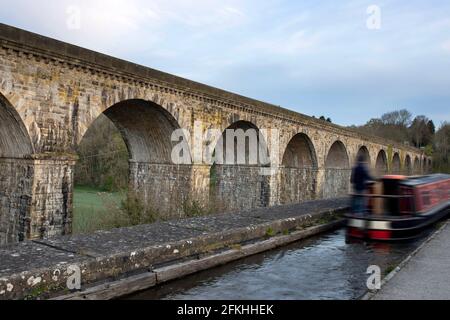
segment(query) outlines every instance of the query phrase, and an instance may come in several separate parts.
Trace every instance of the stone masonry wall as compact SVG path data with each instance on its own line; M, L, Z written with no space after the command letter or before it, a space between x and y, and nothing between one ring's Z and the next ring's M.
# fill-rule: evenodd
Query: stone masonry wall
M34 172L33 162L28 160L10 159L0 159L0 245L21 241L27 238L29 233L29 223L30 219L29 215L32 197L32 188Z
M166 218L178 218L184 216L183 207L189 199L191 187L191 181L192 167L187 165L177 165L155 164L130 162L130 190L134 191L138 196L142 198L143 203L148 205L160 215Z
M317 183L317 170L306 168L282 168L280 171L280 179L279 186L280 190L279 194L280 200L280 204L287 204L300 203L306 201L315 199L317 195L316 193Z
M270 199L270 176L261 175L261 168L256 166L249 166L217 165L212 168L210 189L212 205L217 211L222 212L237 210L244 210L261 207L268 207Z
M345 169L327 168L324 173L325 179L323 190L323 199L334 198L348 195L350 191L350 185L351 169Z
M31 213L30 238L33 239L47 238L71 233L72 229L73 195L73 170L76 163L72 160L35 160L34 167L35 173L33 187Z

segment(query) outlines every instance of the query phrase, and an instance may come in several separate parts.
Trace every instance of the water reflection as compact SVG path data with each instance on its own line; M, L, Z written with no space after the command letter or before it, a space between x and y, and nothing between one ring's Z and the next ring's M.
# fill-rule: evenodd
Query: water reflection
M274 299L278 300L305 299L357 299L366 292L367 268L371 265L379 265L384 273L388 271L421 244L423 237L409 243L385 244L347 241L343 229L328 234L311 238L280 249L253 256L242 260L196 274L183 279L168 283L130 297L130 299L190 299L194 300L223 299L236 299L240 300L255 299L261 300Z

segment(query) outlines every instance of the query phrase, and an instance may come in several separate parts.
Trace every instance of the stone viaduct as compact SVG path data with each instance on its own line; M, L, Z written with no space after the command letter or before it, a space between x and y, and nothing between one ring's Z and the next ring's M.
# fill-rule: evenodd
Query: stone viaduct
M314 199L340 196L348 193L350 169L358 154L364 154L374 173L425 173L431 166L431 160L419 150L375 137L366 136L351 130L315 119L272 105L224 91L5 25L0 24L0 244L67 234L71 232L74 165L77 161L76 148L92 123L103 113L111 119L122 133L130 154L129 184L145 201L157 204L159 210L169 217L183 216L182 204L190 198L208 205L212 203L223 212L234 210L293 203ZM265 129L262 138L266 141L270 160L275 162L273 175L262 175L260 165L174 164L170 156L175 143L171 139L172 132L179 127L190 132L211 128ZM279 147L274 149L268 136L275 129L279 132ZM195 142L192 137L187 139L190 146Z

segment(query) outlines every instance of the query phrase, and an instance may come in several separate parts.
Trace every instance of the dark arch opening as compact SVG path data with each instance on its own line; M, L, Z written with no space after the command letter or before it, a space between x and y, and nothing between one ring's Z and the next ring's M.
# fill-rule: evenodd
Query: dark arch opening
M184 214L183 208L189 194L192 165L188 164L182 165L173 163L172 154L173 149L179 142L172 142L172 133L180 127L176 119L164 108L152 102L141 100L127 100L114 105L103 112L89 127L78 147L80 159L76 168L75 181L86 186L76 189L74 201L74 232L81 233L114 227L150 223L156 220L180 216ZM187 153L190 160L190 152L188 148L182 151ZM86 179L86 171L91 176Z
M287 147L284 153L280 175L280 200L281 204L299 203L305 201L310 200L315 198L316 194L317 159L315 149L307 134L299 133L292 138Z
M30 227L30 214L31 198L34 175L33 164L27 159L34 153L32 143L27 130L20 116L15 109L4 96L0 92L0 245L22 241L29 237Z
M364 160L364 162L368 163L370 166L371 160L369 151L366 146L362 146L358 151L357 155L356 160L360 158L361 156Z
M306 134L301 133L294 136L289 143L285 151L283 158L282 165L287 168L317 168L317 160L314 146L309 138Z
M27 130L22 120L17 112L5 97L0 92L0 158L25 158L33 154L33 147Z
M376 162L376 169L377 175L381 176L386 174L388 171L388 165L386 153L384 150L380 150L380 151L378 154Z
M338 141L333 144L328 153L325 166L328 168L349 169L349 161L347 151L344 144L340 141Z
M270 157L266 142L263 136L261 135L258 127L252 123L247 121L237 121L231 125L223 132L214 149L214 156L213 164L210 170L210 203L211 211L218 212L224 212L238 209L242 210L260 207L267 207L270 203L270 185L269 176L263 173L270 167ZM227 132L233 139L234 143L227 143Z
M392 164L392 170L391 168L392 173L396 174L400 174L401 168L401 162L400 157L398 153L396 153L393 155Z
M418 157L416 155L414 162L414 166L413 171L414 169L414 174L420 174L420 161Z
M270 156L268 151L267 144L258 127L252 123L247 121L237 121L224 130L215 147L214 152L215 159L214 163L225 165L269 166L270 166ZM234 144L227 142L227 132L231 133L229 138L233 138ZM231 145L232 150L228 150Z
M433 172L433 167L432 160L430 159L428 159L428 167L429 173Z
M121 133L128 148L131 160L139 162L158 163L172 164L171 154L174 146L178 143L171 140L173 131L181 128L175 118L166 110L162 107L152 102L141 100L128 100L117 104L107 109L104 113L116 126Z
M325 164L324 198L331 198L343 196L348 194L350 185L350 165L347 151L345 145L340 141L336 141L331 147L328 153Z
M405 160L405 170L404 170L406 175L411 175L413 172L411 157L408 155L406 155Z

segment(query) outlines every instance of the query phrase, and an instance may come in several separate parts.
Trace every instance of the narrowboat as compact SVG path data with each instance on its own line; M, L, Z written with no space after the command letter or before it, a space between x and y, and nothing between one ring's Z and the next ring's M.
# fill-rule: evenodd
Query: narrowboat
M361 212L356 212L346 215L347 221L347 235L351 238L356 238L368 240L383 241L408 240L417 237L426 228L445 217L449 213L450 205L450 175L444 174L435 174L431 175L410 177L390 175L384 177L379 181L370 183L365 194L352 195L353 199L358 196L363 203Z

